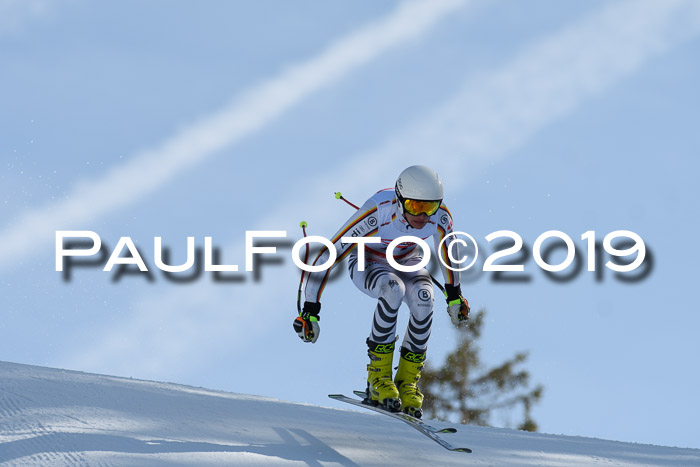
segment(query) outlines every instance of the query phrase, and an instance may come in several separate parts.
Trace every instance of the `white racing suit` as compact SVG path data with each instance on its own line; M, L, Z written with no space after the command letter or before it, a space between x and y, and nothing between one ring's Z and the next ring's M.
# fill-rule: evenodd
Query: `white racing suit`
M336 264L347 257L350 276L354 284L364 293L378 300L369 340L378 343L389 343L395 340L398 311L402 301L409 306L410 317L402 346L413 352L425 352L430 334L433 312L433 286L429 272L424 268L414 272L404 272L394 269L386 259L387 246L395 239L402 236L413 236L426 240L433 236L436 251L442 258L440 265L446 283L457 286L460 279L459 272L446 268L444 264L455 267L447 254L454 236L441 243L452 231L452 218L446 206L442 205L422 229L413 229L399 212L394 189L386 189L375 194L351 217L331 239L337 254ZM397 263L408 266L418 264L423 258L423 250L418 244L406 242L394 248L393 257ZM305 300L318 303L332 269L328 267L325 271L310 273L305 289ZM342 243L341 237L381 237L381 243L365 244L365 269L361 272L356 243ZM329 249L323 248L313 264L325 264L329 257ZM452 246L452 258L459 258L458 243Z

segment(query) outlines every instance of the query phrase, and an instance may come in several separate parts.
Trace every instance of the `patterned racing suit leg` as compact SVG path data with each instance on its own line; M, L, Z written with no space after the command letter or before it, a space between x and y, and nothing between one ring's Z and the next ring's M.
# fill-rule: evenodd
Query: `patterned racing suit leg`
M428 271L424 268L414 272L403 272L394 269L385 261L368 256L364 271L359 270L357 255L350 255L348 265L351 278L356 287L364 293L377 300L369 340L378 343L389 343L395 340L398 312L401 302L406 303L410 311L410 316L402 346L413 352L425 352L430 334L433 314L433 285ZM412 257L401 263L408 266L420 263L421 257Z

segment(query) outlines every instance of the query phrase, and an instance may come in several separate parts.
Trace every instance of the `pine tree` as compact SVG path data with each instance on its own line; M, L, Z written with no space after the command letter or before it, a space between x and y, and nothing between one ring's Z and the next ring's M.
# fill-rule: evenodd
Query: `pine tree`
M533 389L528 389L530 376L526 370L518 368L527 360L527 352L521 352L497 367L484 369L480 361L477 341L481 335L484 322L485 309L470 316L469 325L457 327L458 337L457 346L454 351L447 355L443 367L434 369L428 365L423 369L420 386L425 397L423 408L425 418L436 418L440 420L458 420L462 423L487 426L494 410L512 410L518 406L522 406L523 418L517 429L529 431L537 431L537 425L531 417L531 408L542 396L543 388L540 384Z

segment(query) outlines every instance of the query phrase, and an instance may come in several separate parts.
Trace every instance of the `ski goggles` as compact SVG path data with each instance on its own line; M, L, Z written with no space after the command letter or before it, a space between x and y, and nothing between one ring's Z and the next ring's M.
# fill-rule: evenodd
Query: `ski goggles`
M426 215L431 216L437 212L441 204L441 200L435 201L424 201L408 199L403 199L403 207L405 211L412 215L417 216L423 213L428 214Z

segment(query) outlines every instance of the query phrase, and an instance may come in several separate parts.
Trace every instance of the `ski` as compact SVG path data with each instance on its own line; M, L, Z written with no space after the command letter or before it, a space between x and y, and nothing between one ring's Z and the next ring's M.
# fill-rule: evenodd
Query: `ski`
M401 412L390 412L380 407L375 406L371 406L372 408L376 408L391 415L392 414L407 418L422 425L426 429L431 431L434 433L456 433L458 429L451 427L440 429L435 428L425 423L421 420L405 413ZM363 402L367 394L363 391L353 391L354 394L362 399L361 403L365 406L369 406L370 405Z
M440 433L454 433L458 430L454 428L439 429L431 426L416 418L402 412L390 412L379 407L364 403L363 401L340 394L329 394L330 398L368 409L391 417L400 420L409 425L446 449L451 451L471 453L472 449L461 447L457 447L448 442L438 435ZM356 395L363 397L365 392L355 391Z

